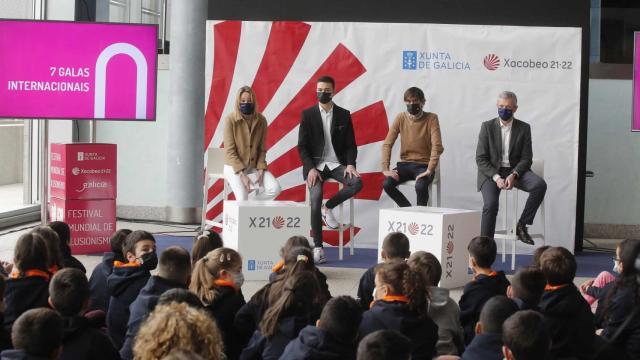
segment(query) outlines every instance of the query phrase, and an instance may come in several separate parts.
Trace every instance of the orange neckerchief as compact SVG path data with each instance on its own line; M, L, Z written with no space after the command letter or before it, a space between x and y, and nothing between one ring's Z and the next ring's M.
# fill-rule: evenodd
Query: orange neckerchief
M217 279L215 280L214 281L214 286L229 287L233 288L234 290L238 291L238 289L236 285L233 281L221 279Z
M24 272L24 277L41 277L48 281L49 281L50 277L50 275L46 272L41 270L35 269L31 269ZM12 279L16 279L20 277L20 273L16 271L13 271L10 275L11 280Z
M59 270L59 267L57 265L53 265L48 269L49 273L54 274Z
M139 267L142 265L136 261L124 263L120 261L117 260L113 262L114 267L122 268L123 267Z
M474 280L480 275L484 275L489 277L493 277L497 276L498 273L497 272L492 270L489 274L478 274L474 275Z
M387 295L381 298L382 299L372 301L370 305L370 308L374 306L374 305L377 301L394 302L401 302L408 303L410 302L409 298L403 295Z
M558 285L554 286L547 284L544 289L546 291L554 291L568 286L570 284L566 284Z
M284 260L280 260L271 268L272 273L276 273L283 269L284 267Z

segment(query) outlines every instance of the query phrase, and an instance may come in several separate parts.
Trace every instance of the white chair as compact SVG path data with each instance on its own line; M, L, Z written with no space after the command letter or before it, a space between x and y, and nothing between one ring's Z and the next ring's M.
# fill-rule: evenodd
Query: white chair
M521 191L514 187L513 191L509 190L505 191L501 201L500 209L503 219L503 227L495 231L494 240L502 239L502 262L506 262L506 240L511 241L512 249L511 270L515 270L517 237L516 230L518 219L518 195ZM531 238L538 238L542 239L543 245L546 244L545 234L546 230L545 219L545 203L544 199L539 209L539 217L541 220L542 232L530 234ZM534 159L532 163L531 170L537 175L544 179L544 161ZM509 227L508 219L510 213L512 219Z
M322 230L335 231L339 231L339 260L343 260L344 234L344 230L348 228L350 236L350 255L354 255L354 246L355 242L354 233L354 200L353 197L349 199L349 223L344 225L344 210L343 208L344 202L339 205L339 215L338 219L339 225L337 229L333 229L326 226L322 226ZM305 185L306 190L305 203L310 206L310 194L309 187ZM339 192L343 188L343 184L331 178L323 182L328 183L338 183Z
M224 162L225 152L224 148L209 148L207 152L204 186L203 200L201 229L206 230L212 227L222 228L223 224L220 222L215 221L215 219L209 220L206 219L208 201L207 203L209 184L210 179L214 181L219 180L223 180L223 197L222 201L226 200L228 195L227 184L224 175Z
M429 193L428 206L432 206L434 203L433 198L435 194L436 199L435 203L435 207L441 207L441 177L440 168L441 167L437 166L435 172L434 178L430 185ZM409 180L399 184L398 187L405 187L410 188L415 191L415 187L416 181L414 180Z

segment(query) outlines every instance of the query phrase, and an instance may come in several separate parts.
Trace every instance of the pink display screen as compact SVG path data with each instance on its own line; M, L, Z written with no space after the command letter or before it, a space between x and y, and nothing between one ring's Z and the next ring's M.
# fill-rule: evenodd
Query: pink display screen
M155 120L157 57L157 25L89 23L11 20L0 20L0 118L98 119L121 120Z

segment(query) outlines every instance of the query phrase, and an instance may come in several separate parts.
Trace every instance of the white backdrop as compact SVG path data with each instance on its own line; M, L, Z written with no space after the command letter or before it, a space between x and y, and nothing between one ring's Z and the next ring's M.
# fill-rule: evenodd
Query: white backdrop
M581 29L565 28L423 24L260 22L229 22L209 21L207 25L206 82L208 110L213 102L224 103L222 114L230 113L239 86L253 84L260 65L274 53L266 44L273 46L277 39L285 49L298 38L301 27L308 29L299 52L280 83L274 82L273 98L262 111L270 123L280 116L279 121L298 123L302 108L292 108L296 94L308 82L336 48L341 45L359 61L364 70L342 89L339 75L354 64L343 57L327 74L337 77L338 86L335 103L354 112L381 101L389 124L404 108L403 93L410 85L423 88L427 99L426 110L438 113L445 150L441 158L443 206L451 208L482 209L482 199L476 188L475 148L481 122L496 117L495 97L501 90L512 90L518 95L519 107L515 117L531 124L534 159L543 159L548 187L546 198L546 243L573 249L575 222L580 91ZM394 205L382 191L379 199L356 200L356 225L362 228L356 239L358 246L376 246L378 209ZM371 175L370 180L379 175L382 139L378 135L373 142L359 145L358 171ZM267 152L267 161L272 163L296 146L298 129L296 125L277 135L278 140ZM204 141L211 147L220 147L222 142L222 122L219 114L207 113L206 122L210 136ZM383 113L374 117L362 119L355 126L356 131L370 132L372 126L385 133ZM283 190L302 184L301 168L286 172L279 177ZM229 59L236 63L233 71L216 71L214 59L225 58L229 68ZM211 194L208 208L210 216L220 213L215 206L222 197ZM227 40L230 35L239 37L236 58ZM236 31L217 31L223 26L236 27ZM314 88L309 91L307 100L316 97ZM292 39L280 36L290 30ZM539 232L538 218L532 232ZM398 140L393 159L398 159ZM416 195L412 193L408 198L414 203ZM381 189L381 183L367 185ZM277 25L279 34L271 33ZM217 89L229 88L228 93ZM280 160L278 167L287 162Z

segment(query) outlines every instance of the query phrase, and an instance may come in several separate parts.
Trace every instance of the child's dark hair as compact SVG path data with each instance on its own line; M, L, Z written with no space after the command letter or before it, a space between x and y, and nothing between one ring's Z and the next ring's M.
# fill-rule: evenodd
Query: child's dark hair
M187 284L191 275L191 258L189 252L185 249L179 246L171 246L167 248L160 254L158 266L158 275L163 278L178 283Z
M474 259L476 264L481 268L491 268L495 260L497 252L497 247L495 242L493 239L486 236L479 236L472 239L469 244L467 248L470 256Z
M519 310L516 304L506 296L500 295L493 297L486 301L481 310L479 320L481 324L483 333L496 333L498 334L502 332L502 326L505 320Z
M544 245L535 249L534 253L533 254L533 261L532 266L538 269L540 269L540 258L542 254L545 251L550 248L552 247L548 245Z
M390 260L393 259L405 259L409 257L410 253L410 248L409 241L408 237L404 234L399 232L394 232L387 234L383 241L382 247L382 251L384 251L386 258Z
M125 240L128 235L132 233L132 230L128 229L120 229L115 232L110 238L110 246L111 250L116 256L116 260L120 259L124 259L123 249Z
M213 282L218 279L221 270L229 271L234 269L238 269L242 267L242 259L239 253L232 249L223 247L214 250L210 252L196 263L192 273L191 282L189 286L190 290L195 293L204 304L211 304L215 299L217 295L216 286Z
M323 75L317 79L317 83L321 83L319 82L325 83L329 83L331 84L334 91L335 91L335 80L331 77L327 75Z
M48 260L47 267L50 269L54 268L61 269L63 266L63 255L61 251L62 245L57 233L48 226L40 226L31 231L34 233L40 235L45 242L46 248L47 246Z
M48 250L44 239L39 235L35 233L24 233L18 240L14 249L14 265L22 277L27 270L35 269L44 271L48 271Z
M146 231L142 230L137 230L130 233L125 239L123 246L122 252L125 257L127 253L135 253L135 247L138 242L145 240L151 240L154 242L156 241L152 234Z
M429 295L427 289L423 276L418 272L413 269L404 261L395 261L395 262L379 264L375 269L376 275L382 284L386 284L390 287L391 295L405 295L409 300L409 307L418 314L419 318L423 318L427 316Z
M318 327L332 335L336 339L340 339L344 341L353 342L356 338L358 330L362 317L362 308L356 300L348 296L339 296L331 299L327 302L322 311Z
M535 311L529 310L519 311L514 314L505 321L502 328L502 339L504 344L512 353L515 359L520 360L533 360L546 359L548 355L549 349L551 343L550 336L542 315Z
M569 284L573 282L576 272L577 266L575 258L573 254L563 247L552 247L543 252L540 259L541 270L548 284L553 286L558 285Z
M211 230L205 230L199 234L195 237L194 242L191 253L192 259L192 264L194 267L196 262L215 249L223 247L223 241L219 233Z
M395 330L378 330L364 337L359 343L357 351L357 360L386 360L390 359L405 360L409 360L411 356L411 351L412 345L410 339L399 332Z
M51 309L45 308L37 308L26 311L17 319L13 325L11 333L11 337L14 348L24 350L27 354L44 358L52 358L54 352L62 346L63 336L63 321L60 315Z
M69 317L78 315L89 298L90 294L89 284L85 275L81 270L73 268L66 268L57 272L52 278L49 285L50 300L53 308L65 317Z
M546 283L545 277L541 270L531 267L527 267L525 268L520 268L513 277L511 281L512 292L514 297L518 298L528 304L538 304L540 301L543 294Z
M288 239L280 250L280 256L284 259L288 253L294 248L299 247L305 247L311 249L310 243L306 237L297 235L298 236L293 236Z
M441 279L442 273L442 268L439 261L433 254L423 251L419 251L412 253L408 261L409 266L424 276L426 281L426 286L437 286Z
M640 272L636 267L636 263L640 264L640 240L628 239L624 239L619 245L620 262L622 269L620 274L615 283L613 289L607 294L604 310L605 318L608 318L609 312L609 307L616 293L623 287L630 289L632 294L634 294L632 302L633 308L640 306L640 288L638 285L638 281L640 281Z
M260 330L263 336L269 339L274 335L280 321L285 315L292 314L312 314L314 306L313 299L317 297L320 292L320 288L314 274L309 271L302 271L292 275L285 280L283 290L279 295L277 301L273 302L266 311L260 324Z
M181 303L185 303L189 306L200 309L204 307L197 295L187 289L177 288L172 289L168 290L161 295L158 300L158 305L164 305L168 304L172 302Z
M62 244L69 245L71 239L71 235L70 228L65 222L59 221L55 221L48 224L48 227L52 229L58 236Z

